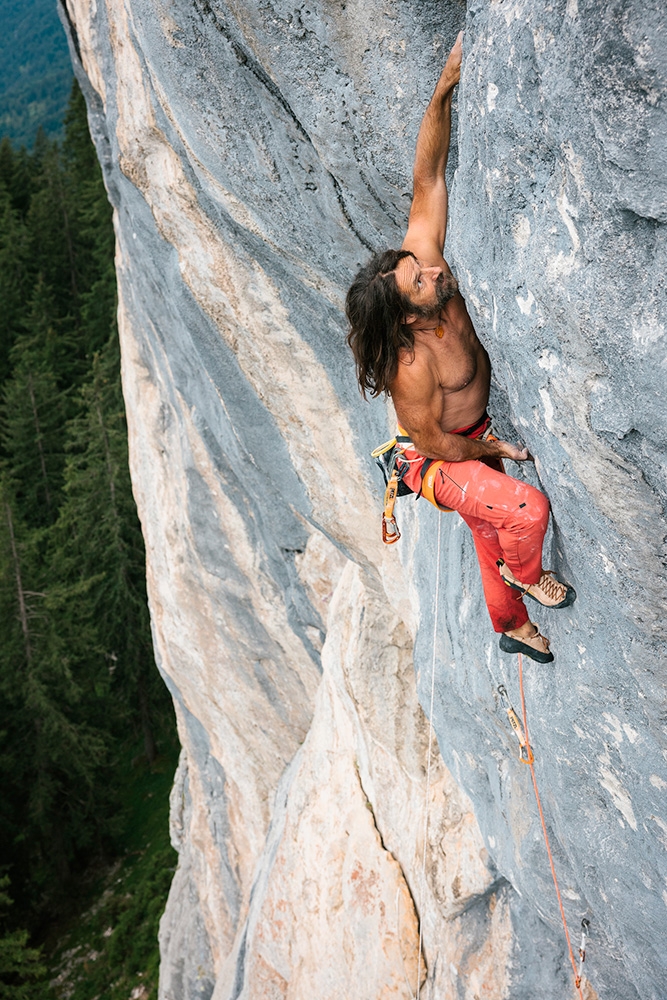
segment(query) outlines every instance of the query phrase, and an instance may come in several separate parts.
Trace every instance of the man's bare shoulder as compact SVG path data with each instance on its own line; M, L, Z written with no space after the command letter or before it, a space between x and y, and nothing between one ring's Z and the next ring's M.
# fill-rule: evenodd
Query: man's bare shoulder
M413 401L430 399L437 386L437 379L435 370L428 352L421 350L416 344L413 351L403 350L400 356L396 375L390 387L390 392L395 403L401 399Z
M437 415L434 411L434 405L439 397L437 376L427 352L416 350L414 354L407 356L403 362L399 362L397 374L389 389L400 426L410 435L418 436L425 427L432 427L437 421Z

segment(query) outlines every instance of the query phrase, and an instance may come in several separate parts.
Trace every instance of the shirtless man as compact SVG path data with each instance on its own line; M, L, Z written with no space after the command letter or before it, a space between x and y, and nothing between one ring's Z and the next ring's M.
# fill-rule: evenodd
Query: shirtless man
M521 652L543 663L553 660L548 641L530 620L522 598L525 594L546 607L563 608L575 601L575 592L542 568L542 545L549 514L549 502L540 491L504 473L502 459L528 461L528 450L500 440L486 440L491 425L487 413L491 369L488 354L478 339L456 281L443 256L448 202L445 174L450 140L452 93L461 76L462 32L450 53L420 127L414 163L414 191L407 232L400 251L390 250L373 258L357 275L347 295L347 314L350 326L349 342L355 356L362 394L390 393L402 430L409 439L397 464L404 483L416 494L422 493L439 507L457 510L471 529L480 565L486 602L495 631L500 633L500 648L509 653ZM424 476L430 466L431 493L426 492Z

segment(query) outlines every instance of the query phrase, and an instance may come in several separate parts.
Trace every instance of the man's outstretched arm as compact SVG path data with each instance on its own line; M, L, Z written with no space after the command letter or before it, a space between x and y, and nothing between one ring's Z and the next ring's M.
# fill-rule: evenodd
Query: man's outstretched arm
M434 259L442 256L446 232L448 199L445 177L450 142L451 122L451 103L453 91L460 78L463 33L460 32L450 53L421 124L417 140L413 173L413 198L406 237L402 248L411 250L418 258L430 262Z

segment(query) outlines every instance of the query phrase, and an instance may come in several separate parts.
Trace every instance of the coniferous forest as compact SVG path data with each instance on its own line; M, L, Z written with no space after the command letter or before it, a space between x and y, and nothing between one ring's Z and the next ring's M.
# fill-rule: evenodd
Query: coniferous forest
M65 139L60 145L39 134L31 151L0 143L0 681L0 999L127 997L138 975L145 985L131 995L144 998L155 996L156 931L176 859L167 838L166 797L176 758L171 703L154 663L146 598L143 542L130 487L117 332L113 229L110 209L88 129L83 96L75 86L65 116Z

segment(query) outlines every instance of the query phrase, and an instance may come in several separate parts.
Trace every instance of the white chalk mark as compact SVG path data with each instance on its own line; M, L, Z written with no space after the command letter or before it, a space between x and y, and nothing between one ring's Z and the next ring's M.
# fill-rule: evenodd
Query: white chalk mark
M600 782L601 786L609 792L613 803L633 830L637 831L637 823L629 794L623 786L615 773L602 767L600 774L602 779Z
M639 733L632 727L629 724L625 723L623 725L623 729L630 743L634 744L639 737Z
M618 746L623 742L623 734L620 720L614 715L604 712L603 716L610 726L602 726L602 730L610 734Z
M520 310L525 315L530 315L532 308L535 303L535 299L531 291L528 290L526 298L522 300L521 296L516 296L516 300Z
M551 371L558 367L560 363L560 360L556 354L548 349L544 349L538 361L538 365L545 370Z
M547 390L542 387L539 391L544 407L545 415L545 423L548 429L552 432L554 432L554 424L553 420L554 416L554 408Z

